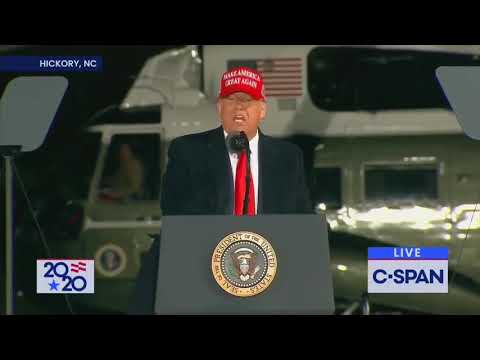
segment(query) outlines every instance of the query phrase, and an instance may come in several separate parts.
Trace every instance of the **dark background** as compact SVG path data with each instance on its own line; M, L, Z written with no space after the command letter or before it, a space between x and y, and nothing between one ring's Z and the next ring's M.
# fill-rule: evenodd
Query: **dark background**
M128 91L147 59L169 49L182 47L182 45L80 45L24 46L8 48L0 46L0 56L22 55L31 56L51 55L56 56L100 56L104 59L102 72L82 73L55 73L66 77L70 83L44 143L37 151L20 154L15 161L36 212L45 204L55 204L54 198L59 196L62 185L68 185L78 168L87 164L79 164L76 160L82 152L82 130L93 116L106 107L118 105L122 102ZM4 162L2 158L0 169L0 277L0 307L3 314L5 307L5 247ZM35 225L32 218L18 184L15 179L15 221L18 228ZM19 76L39 75L39 73L12 73L0 72L0 97L9 81ZM23 257L22 253L29 250L16 243L16 260ZM42 228L45 224L45 219L39 219ZM16 261L16 271L18 272L20 264Z
M103 56L103 71L96 73L57 73L66 77L69 81L69 86L44 144L41 148L30 154L22 155L18 162L26 162L30 159L40 159L44 160L61 155L68 155L68 150L65 146L75 145L75 135L90 118L98 111L110 105L120 104L134 81L136 76L148 58L169 49L180 46L168 45L162 45L102 46L98 45L92 46L81 45L57 46L28 46L5 52L0 52L0 55L47 55L70 56ZM0 90L2 94L9 81L18 76L38 75L38 73L0 73ZM42 166L48 166L45 162Z

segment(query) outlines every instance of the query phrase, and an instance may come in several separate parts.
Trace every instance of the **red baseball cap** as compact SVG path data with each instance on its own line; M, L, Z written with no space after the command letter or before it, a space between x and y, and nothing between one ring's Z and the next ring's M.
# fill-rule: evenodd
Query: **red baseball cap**
M222 76L219 97L223 98L235 92L241 92L249 94L256 100L261 100L265 101L265 90L262 75L256 70L246 67L237 67L225 72Z

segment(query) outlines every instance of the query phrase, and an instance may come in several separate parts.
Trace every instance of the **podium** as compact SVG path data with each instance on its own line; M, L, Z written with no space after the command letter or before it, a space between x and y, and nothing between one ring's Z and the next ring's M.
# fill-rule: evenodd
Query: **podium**
M158 267L154 310L154 314L229 315L293 315L332 314L334 310L332 275L330 264L327 223L324 215L266 215L254 216L202 215L198 216L165 216L162 220L161 240L158 249Z

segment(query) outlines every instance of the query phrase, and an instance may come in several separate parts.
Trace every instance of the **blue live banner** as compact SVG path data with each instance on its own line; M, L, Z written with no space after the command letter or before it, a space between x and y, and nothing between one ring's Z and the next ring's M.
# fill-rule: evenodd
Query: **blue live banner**
M103 60L101 56L0 56L0 72L74 72L97 72L102 71L103 65Z
M448 293L448 247L373 247L368 249L368 293Z
M373 247L368 249L368 259L371 260L377 259L378 260L385 260L404 259L433 260L437 259L448 260L448 247L424 247L420 248L408 247Z

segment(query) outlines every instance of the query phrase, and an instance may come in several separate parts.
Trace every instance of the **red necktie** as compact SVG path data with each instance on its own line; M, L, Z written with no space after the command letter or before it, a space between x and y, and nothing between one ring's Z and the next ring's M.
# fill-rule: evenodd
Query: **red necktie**
M234 214L238 216L243 215L243 210L246 187L247 160L246 150L244 150L241 154L237 164L235 184L235 210ZM250 171L249 203L248 206L248 210L247 214L251 216L255 215L255 196L253 178Z

